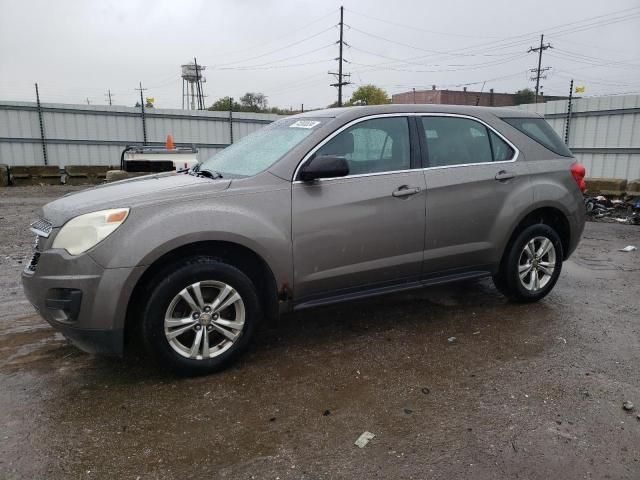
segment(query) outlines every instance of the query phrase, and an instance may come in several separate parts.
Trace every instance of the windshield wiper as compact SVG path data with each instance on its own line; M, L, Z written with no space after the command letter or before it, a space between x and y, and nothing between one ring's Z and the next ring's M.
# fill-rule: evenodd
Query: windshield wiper
M223 178L223 176L220 172L203 168L198 166L199 168L193 170L194 174L198 176L206 177L212 179L219 179Z

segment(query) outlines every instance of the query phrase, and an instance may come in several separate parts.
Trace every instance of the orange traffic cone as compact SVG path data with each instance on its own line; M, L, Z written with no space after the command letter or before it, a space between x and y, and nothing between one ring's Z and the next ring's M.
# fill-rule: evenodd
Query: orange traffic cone
M165 146L167 150L171 150L175 149L174 143L171 135L169 133L166 138L166 141Z

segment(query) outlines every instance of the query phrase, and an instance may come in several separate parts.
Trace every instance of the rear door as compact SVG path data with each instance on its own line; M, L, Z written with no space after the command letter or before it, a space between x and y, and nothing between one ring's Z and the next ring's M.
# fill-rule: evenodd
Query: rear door
M323 179L310 183L295 181L292 190L292 223L295 291L296 301L341 294L401 282L419 281L423 257L425 213L425 185L424 174L420 167L419 151L416 129L406 116L386 115L357 121L328 139L315 154L344 156L350 165L350 173L347 177ZM410 125L414 132L410 136Z
M514 190L521 188L528 179L528 172L525 162L517 162L518 150L502 136L486 124L474 118L458 115L440 115L436 114L417 117L427 167L425 171L427 185L426 208L425 258L424 271L427 276L446 271L485 270L498 262L502 253L498 249L494 233L505 203L516 197L511 195Z

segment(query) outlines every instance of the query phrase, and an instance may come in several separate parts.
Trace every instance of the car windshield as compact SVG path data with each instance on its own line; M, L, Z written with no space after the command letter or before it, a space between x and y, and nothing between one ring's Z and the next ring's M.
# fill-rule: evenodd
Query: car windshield
M258 174L271 166L297 145L305 138L327 121L327 118L285 118L272 123L265 127L241 139L202 163L201 170L206 170L218 172L224 177L246 177Z

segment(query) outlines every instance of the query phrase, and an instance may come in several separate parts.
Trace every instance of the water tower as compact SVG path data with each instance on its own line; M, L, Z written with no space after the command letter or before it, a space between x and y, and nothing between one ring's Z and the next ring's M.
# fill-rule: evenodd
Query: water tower
M198 64L194 57L194 62L182 65L181 67L182 71L183 88L182 95L182 108L185 109L185 103L186 105L186 109L195 110L201 110L205 109L203 88L202 84L207 80L203 76L202 72L206 67Z

